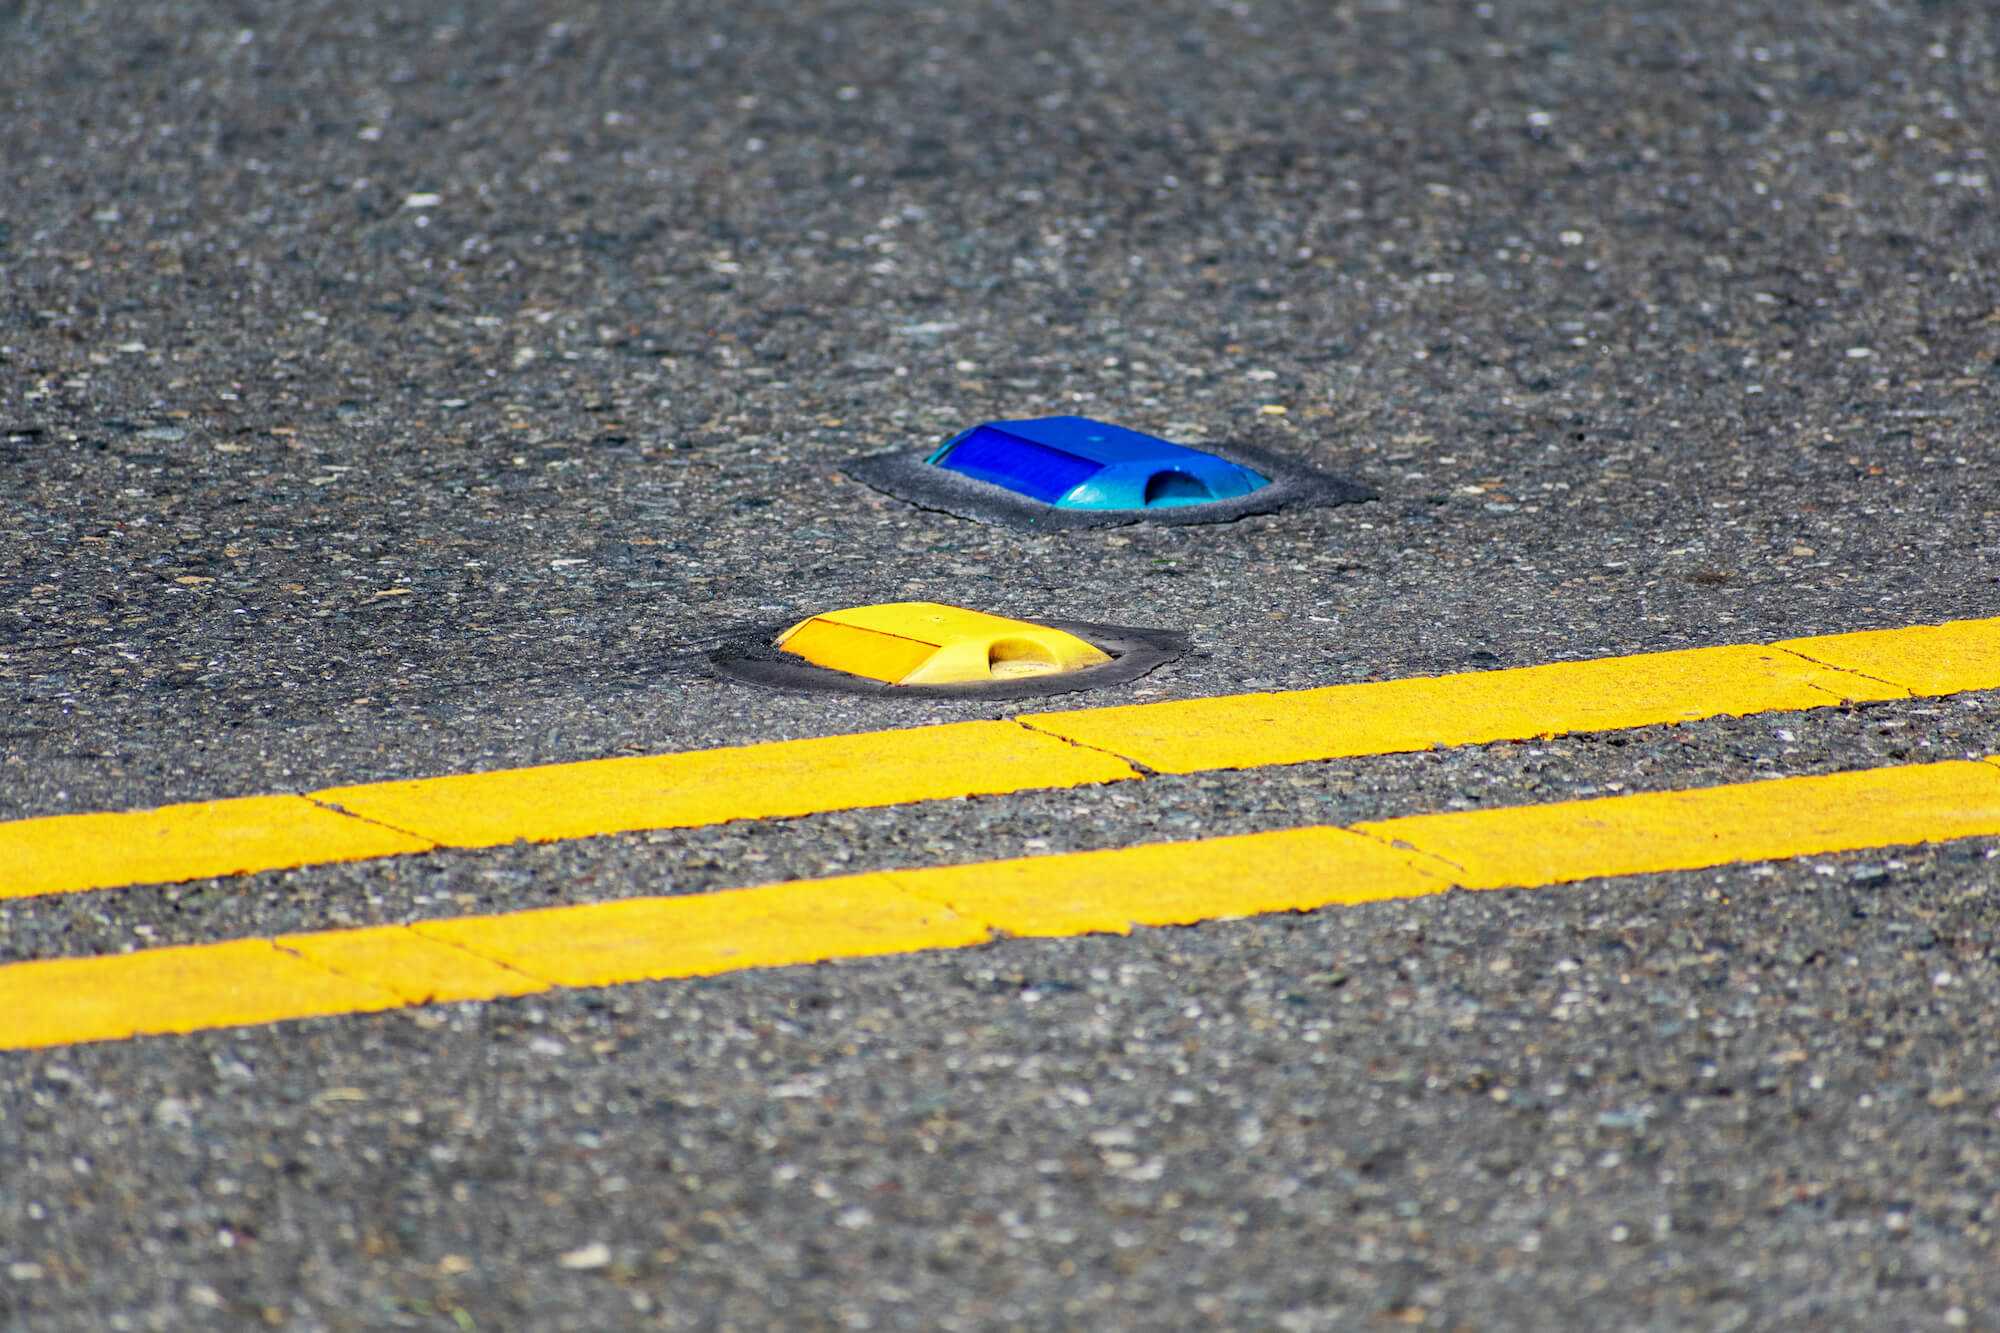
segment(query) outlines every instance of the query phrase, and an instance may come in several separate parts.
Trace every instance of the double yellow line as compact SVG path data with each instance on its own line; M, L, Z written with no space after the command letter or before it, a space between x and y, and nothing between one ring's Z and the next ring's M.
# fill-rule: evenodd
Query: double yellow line
M1135 779L1147 772L1180 773L1330 759L1926 695L2000 686L2000 620L1983 620L1751 645L1718 647L1477 673L1063 712L855 735L369 784L114 813L63 815L0 824L0 896L24 896L217 876L419 852L554 840Z
M1713 788L1451 814L915 871L892 871L725 891L0 966L0 1049L212 1027L976 943L1000 934L1061 936L1467 888L1545 885L1596 877L2000 832L2000 767L1985 761L1932 764ZM2000 621L1989 620L1300 691L1050 713L886 732L253 797L132 812L47 817L0 824L0 895L48 894L459 847L477 847L1143 778L1144 773L1249 767L2000 687Z

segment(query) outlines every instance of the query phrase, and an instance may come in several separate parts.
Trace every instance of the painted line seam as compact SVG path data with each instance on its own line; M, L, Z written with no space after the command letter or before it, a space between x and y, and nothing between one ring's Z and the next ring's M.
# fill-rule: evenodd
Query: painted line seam
M429 1003L429 996L418 997L415 992L398 984L394 978L377 978L351 974L281 943L277 937L266 937L263 941L276 953L355 986L366 986L381 990L410 1003Z
M1133 770L1136 777L1141 779L1160 776L1158 771L1130 757L1103 747L1091 745L1083 741L1039 728L1019 716L1009 719L1031 733L1049 739L1064 743L1074 748L1104 755L1125 764Z
M965 920L985 931L988 943L1014 938L1014 933L998 923L985 919L984 915L973 911L946 897L928 892L909 882L903 872L907 867L880 872L901 893L914 900L942 908L954 916ZM1127 922L1128 930L1132 923Z
M321 800L311 793L294 793L320 809L378 828L430 844L426 851L445 850L449 845L431 836L411 829L407 829L349 810L338 804ZM409 855L422 853L401 853L398 855Z
M1772 645L1776 651L1788 654L1819 668L1851 675L1902 690L1911 699L1926 697L1906 683L1885 677L1876 676L1853 667L1842 666L1812 657L1794 648ZM1825 688L1820 685L1813 688ZM1850 701L1843 697L1843 702Z
M1340 826L1345 831L1372 841L1387 849L1421 856L1461 876L1469 874L1467 867L1427 848L1420 847L1400 838L1385 837L1374 829L1361 826L1370 823L1378 824L1393 822L1398 816L1392 816L1385 820L1360 821L1356 824ZM1533 808L1537 805L1566 803L1561 800L1544 803L1537 802L1521 808ZM1466 886L1454 879L1451 883L1452 889L1462 889Z
M528 970L514 963L482 953L461 941L432 933L422 928L427 925L447 925L456 918L434 918L398 924L396 929L434 945L444 946L458 951L481 962L515 974L549 987L559 985L553 979Z

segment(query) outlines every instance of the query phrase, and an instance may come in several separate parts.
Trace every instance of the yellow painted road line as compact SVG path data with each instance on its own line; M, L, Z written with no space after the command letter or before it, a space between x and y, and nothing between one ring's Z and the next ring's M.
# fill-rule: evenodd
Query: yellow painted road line
M1911 697L1901 685L1826 666L1780 648L1744 646L1683 651L1440 677L1362 683L1285 693L1252 694L1022 717L1023 722L1054 735L1119 754L1156 771L1177 773L1399 752L1779 710L1800 710L1842 702Z
M1845 701L1879 701L2000 687L2000 618L1789 640L1766 646L1717 647L1486 672L1024 716L1021 720L1042 730L1123 756L1156 771L1176 773L1377 754L1817 707Z
M1007 722L979 721L896 731L340 787L299 796L254 797L123 813L48 817L0 823L0 899L248 872L433 849L553 840L1049 787L1075 786L1137 777L1128 763Z
M254 871L431 849L551 840L1132 779L1142 771L1183 772L1338 758L1820 706L2000 687L2000 619L1443 676L1022 716L1017 722L989 721L333 788L300 797L253 797L127 813L45 817L0 824L0 897L54 893Z
M1988 760L1946 762L1542 805L1411 816L1355 825L1354 831L1416 847L1446 863L1451 880L1464 889L1544 885L1600 876L1698 868L1741 861L1769 860L1865 846L1915 844L2000 832L2000 768Z
M2000 678L2000 620L1973 620L1882 631L1873 631L1780 641L1772 646L1830 666L1899 684L1915 695L1932 696L1993 687Z
M1077 747L1005 721L975 721L893 731L354 786L315 792L314 799L449 846L480 847L525 840L546 841L644 829L681 827L1045 787L1066 787L1134 778L1133 768L1111 756Z
M637 899L81 958L0 966L0 1049L37 1047L472 999L975 945L998 935L1056 937L1299 910L1468 888L1541 887L1584 879L2000 834L2000 763L1956 761L1554 804L1414 816L1342 828L1306 828L1192 842L800 881L699 895Z
M280 867L362 859L431 850L434 842L331 810L297 795L248 797L128 812L67 815L0 823L0 899L137 883L235 875Z

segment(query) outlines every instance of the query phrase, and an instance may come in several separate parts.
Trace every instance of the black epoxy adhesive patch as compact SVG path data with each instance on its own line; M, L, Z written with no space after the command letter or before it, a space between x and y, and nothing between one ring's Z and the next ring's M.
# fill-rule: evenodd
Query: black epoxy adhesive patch
M930 685L896 685L814 665L772 646L772 642L789 624L775 624L709 651L708 660L720 675L736 681L795 692L856 694L882 698L953 700L1005 700L1088 691L1133 681L1187 653L1191 645L1186 634L1174 630L1128 627L1038 618L1034 623L1067 632L1089 642L1111 656L1110 663L1070 672L966 683Z
M1270 482L1244 495L1202 503L1131 509L1058 508L990 483L926 462L936 447L870 455L841 464L843 474L872 488L916 506L967 519L1031 530L1084 529L1139 524L1174 525L1219 523L1290 508L1323 507L1376 499L1376 492L1360 483L1314 470L1293 459L1248 444L1200 443L1199 449L1252 469Z

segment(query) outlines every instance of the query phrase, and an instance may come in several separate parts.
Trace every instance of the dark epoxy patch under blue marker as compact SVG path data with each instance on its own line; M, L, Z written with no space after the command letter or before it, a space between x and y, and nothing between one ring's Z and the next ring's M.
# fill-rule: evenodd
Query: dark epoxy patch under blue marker
M1255 471L1211 454L1118 426L1072 415L982 424L953 438L927 460L930 464L1001 487L1060 509L1111 510L1146 509L1204 503L1245 495L1270 483Z

